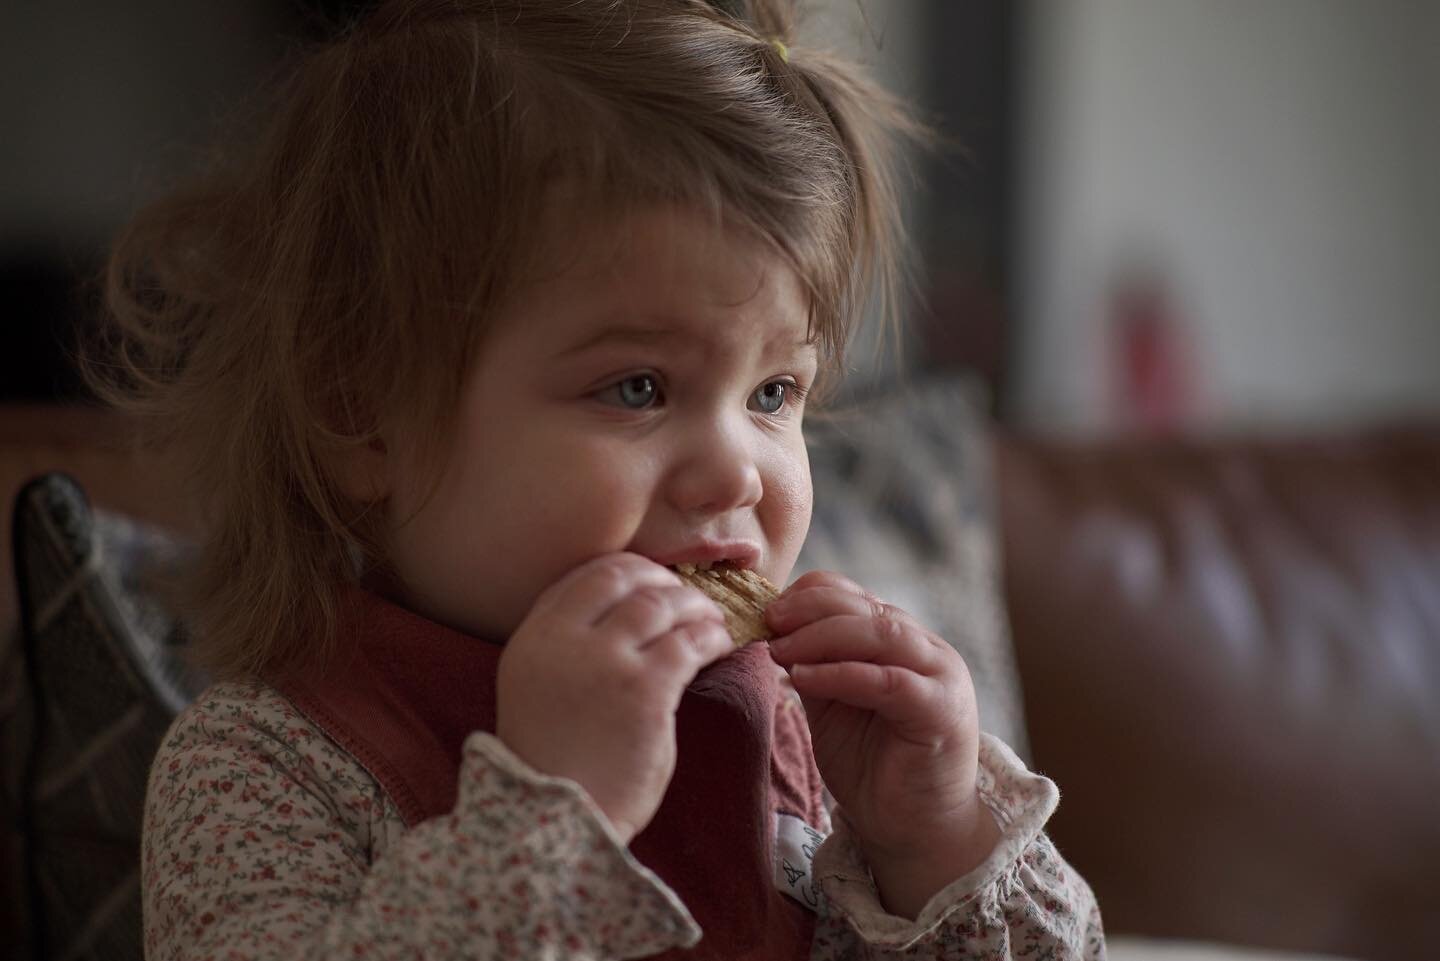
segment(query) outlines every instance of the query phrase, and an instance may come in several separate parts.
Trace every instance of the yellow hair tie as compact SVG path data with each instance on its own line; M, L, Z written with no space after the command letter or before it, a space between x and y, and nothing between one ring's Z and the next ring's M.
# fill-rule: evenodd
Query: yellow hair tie
M783 62L789 63L789 51L787 46L784 42L777 38L770 38L769 42Z

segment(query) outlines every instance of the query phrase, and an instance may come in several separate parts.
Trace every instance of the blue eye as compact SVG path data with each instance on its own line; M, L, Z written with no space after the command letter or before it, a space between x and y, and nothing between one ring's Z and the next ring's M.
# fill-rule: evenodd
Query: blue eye
M623 406L634 409L642 409L652 405L658 394L658 388L654 377L649 375L635 375L619 382L611 390Z
M753 397L756 407L763 412L772 414L777 412L784 406L789 389L791 385L781 381L773 381L763 385L754 392Z

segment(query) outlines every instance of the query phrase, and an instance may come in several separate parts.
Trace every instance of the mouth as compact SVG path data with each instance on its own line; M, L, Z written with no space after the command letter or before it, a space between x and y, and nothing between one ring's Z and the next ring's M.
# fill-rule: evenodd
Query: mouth
M670 565L671 569L685 575L701 572L742 569L740 564L730 559L722 559L717 561L684 562Z
M696 541L669 549L636 551L657 563L680 573L720 570L752 570L761 564L763 553L760 544L754 541L738 540Z

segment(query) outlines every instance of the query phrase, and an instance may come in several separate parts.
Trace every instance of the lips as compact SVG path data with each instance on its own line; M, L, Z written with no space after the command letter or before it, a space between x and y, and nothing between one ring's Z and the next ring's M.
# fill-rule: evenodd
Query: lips
M710 570L718 566L730 567L743 570L754 568L760 561L761 551L758 545L752 542L714 542L694 544L668 550L654 551L635 550L661 565L678 569L683 567L692 570Z

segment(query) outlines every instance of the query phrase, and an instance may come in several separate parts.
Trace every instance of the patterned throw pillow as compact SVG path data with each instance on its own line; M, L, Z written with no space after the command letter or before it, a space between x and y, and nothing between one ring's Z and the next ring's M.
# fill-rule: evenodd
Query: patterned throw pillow
M120 959L141 957L138 857L142 804L149 764L170 721L205 685L180 657L180 632L141 581L152 564L182 563L185 551L151 528L91 510L78 486L66 476L52 473L30 483L17 498L14 511L15 568L22 615L22 635L0 652L0 787L9 825L19 825L6 849L19 853L18 863L6 866L30 900L22 907L28 944L11 957Z
M964 657L976 687L982 729L998 736L1025 758L1028 752L1018 675L1000 590L997 539L994 527L987 422L970 381L954 377L917 382L908 389L849 403L843 412L806 422L816 503L811 528L794 576L811 569L833 569L910 614L951 643Z

